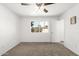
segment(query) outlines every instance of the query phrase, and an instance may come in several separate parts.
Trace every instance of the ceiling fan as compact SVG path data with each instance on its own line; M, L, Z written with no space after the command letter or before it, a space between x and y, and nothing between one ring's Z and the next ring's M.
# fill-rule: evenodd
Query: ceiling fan
M43 10L46 14L48 11L45 7L49 5L56 4L54 3L35 3L35 4L39 9L43 6L44 9ZM27 6L32 4L26 3L21 3L22 6Z

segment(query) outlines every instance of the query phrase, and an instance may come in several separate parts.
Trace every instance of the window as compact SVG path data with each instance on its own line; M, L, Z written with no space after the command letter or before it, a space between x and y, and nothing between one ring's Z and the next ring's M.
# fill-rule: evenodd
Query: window
M32 21L31 24L31 32L42 32L47 33L48 31L48 22L46 21Z

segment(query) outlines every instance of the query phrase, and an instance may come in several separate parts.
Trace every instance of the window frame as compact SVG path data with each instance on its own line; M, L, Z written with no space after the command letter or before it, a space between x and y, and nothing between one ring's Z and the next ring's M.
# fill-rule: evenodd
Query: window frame
M48 31L46 32L39 32L41 31L37 32L32 32L32 30L30 31L33 33L49 33L49 21L45 20L33 20L30 22L36 21L39 22L45 22L43 23L47 22L48 23L47 27L48 25ZM32 29L32 25L31 28ZM32 24L33 23L31 23L31 24ZM45 27L45 24L44 25Z

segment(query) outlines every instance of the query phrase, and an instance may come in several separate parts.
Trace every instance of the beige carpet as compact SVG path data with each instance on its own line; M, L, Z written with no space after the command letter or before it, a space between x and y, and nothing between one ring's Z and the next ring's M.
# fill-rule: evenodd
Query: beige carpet
M68 49L63 46L62 44L56 43L21 43L15 47L4 54L2 55L5 56L77 56L77 55Z

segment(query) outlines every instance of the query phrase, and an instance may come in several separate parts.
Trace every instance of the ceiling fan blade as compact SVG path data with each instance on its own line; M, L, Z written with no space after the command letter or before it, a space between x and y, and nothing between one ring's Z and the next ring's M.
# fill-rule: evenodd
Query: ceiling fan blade
M22 3L20 4L26 6L27 5L31 5L28 3Z
M44 5L49 5L54 4L56 3L44 3Z

